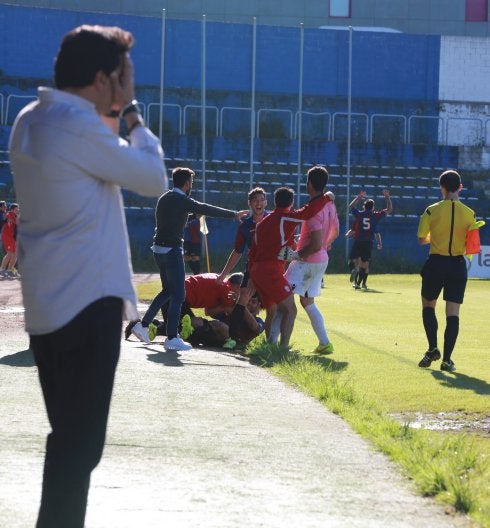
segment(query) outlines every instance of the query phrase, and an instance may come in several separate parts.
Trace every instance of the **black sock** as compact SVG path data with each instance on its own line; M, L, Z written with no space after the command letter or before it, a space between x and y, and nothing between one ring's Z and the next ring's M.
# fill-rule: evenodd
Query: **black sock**
M429 345L429 351L437 347L437 340L438 322L435 313L435 309L431 307L423 307L422 313L423 323Z
M200 261L189 261L188 263L191 270L194 275L196 275L200 273Z
M245 306L238 304L236 304L233 309L230 316L229 329L229 335L232 339L236 339L242 322L244 314Z
M443 361L449 361L455 345L458 336L459 330L459 316L448 316L446 319L446 327L444 335L444 342Z
M364 268L360 268L356 278L356 285L360 285L363 281L366 273Z
M365 272L363 278L362 283L364 287L366 284L367 278L369 274L370 273Z

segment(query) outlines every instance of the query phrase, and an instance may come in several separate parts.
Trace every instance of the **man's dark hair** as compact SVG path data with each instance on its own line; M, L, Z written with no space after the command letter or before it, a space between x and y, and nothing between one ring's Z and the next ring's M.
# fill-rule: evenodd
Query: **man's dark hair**
M243 278L243 273L241 272L238 272L231 274L228 279L228 281L230 284L237 285L241 285Z
M374 200L372 199L367 199L364 203L364 208L367 210L372 210L374 207Z
M274 201L275 207L284 208L289 207L293 204L294 196L294 191L287 187L279 187L274 193Z
M194 171L189 168L181 167L177 167L172 170L172 174L173 186L178 188L182 188L188 180L192 179L195 175Z
M102 71L109 76L121 63L123 55L130 50L134 43L134 38L132 34L117 27L81 25L65 35L55 61L54 67L56 88L63 90L69 88L82 88L90 85L94 82L97 72Z
M455 192L459 190L461 183L461 178L458 172L454 170L447 170L441 174L439 178L439 185L445 189L449 192Z
M248 196L248 201L249 201L256 196L256 195L261 194L265 197L266 197L266 191L261 187L256 187L249 191Z
M307 182L310 182L312 186L315 191L323 191L328 182L329 176L327 169L324 166L316 165L312 167L307 171Z

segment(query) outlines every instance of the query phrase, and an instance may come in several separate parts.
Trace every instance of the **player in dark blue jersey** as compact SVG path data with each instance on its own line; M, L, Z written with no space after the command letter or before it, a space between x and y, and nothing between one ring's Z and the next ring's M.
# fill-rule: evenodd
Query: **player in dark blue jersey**
M239 261L244 252L247 258L244 268L245 273L243 287L248 283L248 252L250 248L255 229L256 224L262 220L268 213L266 209L267 204L266 193L264 189L260 187L256 187L248 193L248 204L252 213L244 219L238 227L235 239L234 248L229 257L225 266L219 276L218 280L223 281L234 268Z
M266 211L267 201L265 189L257 187L248 192L248 204L252 213L243 220L237 230L234 247L223 269L218 278L218 281L223 281L239 261L244 252L246 256L244 268L244 277L241 285L239 298L230 316L230 336L232 341L239 341L238 330L241 326L244 317L244 313L251 293L249 285L248 254L254 234L256 225L269 213ZM231 345L227 348L232 348Z
M376 239L378 251L382 249L381 237L377 228L378 222L388 214L392 212L392 204L389 192L386 188L382 193L386 200L386 208L378 211L373 208L375 204L373 199L366 199L366 192L362 191L355 197L349 205L349 209L354 217L354 222L352 227L354 243L351 251L350 258L354 260L359 271L353 288L358 289L367 289L366 283L369 272L369 264L371 257L373 243ZM359 200L365 200L362 209L355 208L355 206Z

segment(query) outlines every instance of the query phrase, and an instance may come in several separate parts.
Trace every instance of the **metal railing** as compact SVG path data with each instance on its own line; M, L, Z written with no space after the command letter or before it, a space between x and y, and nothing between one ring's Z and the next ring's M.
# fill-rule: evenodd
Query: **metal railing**
M459 117L415 114L411 115L380 113L365 113L351 112L351 118L357 142L374 143L384 143L391 129L390 143L490 146L489 118L477 117ZM299 118L306 119L311 124L307 135L309 140L336 141L343 139L345 132L345 124L349 114L345 112L317 112L309 110L294 111L286 108L261 108L254 110L250 107L226 106L221 107L206 105L206 113L214 114L211 120L207 119L210 127L207 132L219 136L236 135L237 131L245 137L250 136L250 126L241 124L236 120L239 113L246 113L255 124L256 138L264 137L267 124L271 125L268 130L267 137L281 137L289 139L299 139ZM175 123L175 132L180 135L190 134L190 125L198 123L202 118L202 107L198 104L181 105L174 103L163 103L164 117L171 123ZM0 94L0 125L11 126L22 107L38 98L34 95ZM158 111L161 105L157 102L139 103L143 116L147 122L161 119ZM305 137L305 127L303 122L302 133ZM279 116L272 121L272 115Z

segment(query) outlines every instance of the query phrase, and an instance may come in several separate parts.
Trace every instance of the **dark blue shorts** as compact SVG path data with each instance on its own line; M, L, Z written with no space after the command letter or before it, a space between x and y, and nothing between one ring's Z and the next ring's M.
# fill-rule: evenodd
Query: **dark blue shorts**
M353 244L349 258L352 259L360 258L362 262L369 262L371 258L372 250L372 241L362 241L356 240Z
M428 259L425 263L421 271L422 281L421 296L430 301L437 299L443 289L443 299L446 301L462 304L464 296L467 280L467 270L465 256L454 256L430 255Z

